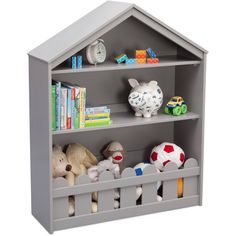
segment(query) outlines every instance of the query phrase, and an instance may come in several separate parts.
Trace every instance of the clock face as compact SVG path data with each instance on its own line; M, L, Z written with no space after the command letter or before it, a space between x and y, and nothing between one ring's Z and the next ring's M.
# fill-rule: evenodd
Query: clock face
M97 63L103 63L105 61L106 55L106 50L105 45L101 42L98 43L98 44L94 46L94 57L96 62L97 60Z

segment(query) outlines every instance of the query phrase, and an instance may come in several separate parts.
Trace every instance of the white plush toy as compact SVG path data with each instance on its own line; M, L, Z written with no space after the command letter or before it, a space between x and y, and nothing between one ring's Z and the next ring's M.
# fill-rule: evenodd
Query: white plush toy
M140 176L142 175L144 170L146 167L151 165L150 163L146 163L140 162L142 163L139 163L135 166L134 167L135 172L136 176ZM140 197L142 193L142 188L141 186L137 186L137 189L139 189L140 196L139 194ZM162 181L158 181L157 184L157 190L159 189L162 183L160 182ZM157 201L162 201L162 197L158 195L157 196ZM158 174L160 172L158 168L156 168Z
M128 81L132 89L129 95L128 100L130 104L135 112L135 116L143 117L148 118L152 116L153 115L157 115L157 113L161 106L163 102L163 94L161 89L158 85L157 81L151 81L148 83L143 83L145 82L139 83L136 79L132 78L131 77Z
M113 174L115 179L120 178L120 169L118 164L115 164L113 163L111 158L101 161L95 166L90 167L87 171L87 173L92 182L97 182L99 179L100 174L104 172L105 171L109 171ZM120 198L120 195L118 189L115 189L114 202L114 209L120 208L119 207L119 201L116 200ZM93 213L97 212L97 203L98 197L96 192L92 194L93 202Z

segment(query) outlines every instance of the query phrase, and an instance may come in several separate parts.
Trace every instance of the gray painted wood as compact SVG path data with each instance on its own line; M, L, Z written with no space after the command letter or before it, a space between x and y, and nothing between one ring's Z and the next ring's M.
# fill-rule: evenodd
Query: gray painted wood
M142 69L165 67L175 66L190 65L196 65L200 64L200 60L185 59L181 58L177 58L174 56L169 56L163 57L165 56L161 57L157 57L159 58L159 63L157 64L136 64L130 65L132 64L118 64L118 65L113 62L107 62L100 65L95 65L97 66L91 65L84 65L81 69L59 68L52 71L52 75L61 74L65 76L69 74L75 74L73 73L80 74L86 72L99 72L108 71L125 70L129 70L138 69L136 70Z
M92 200L91 197L91 193L86 193L84 194L80 194L75 196L75 216L80 215L87 214L91 213L91 204ZM91 182L89 177L86 175L81 175L76 178L76 185L80 186L81 185L88 184Z
M106 189L108 190L99 191L98 194L98 212L104 211L108 211L114 209L114 189ZM113 174L109 171L104 171L99 177L99 181L114 181L114 179Z
M157 201L157 182L155 181L153 182L151 182L143 184L142 187L143 192L142 195L142 204L149 204ZM157 173L156 169L154 165L146 166L143 172L144 177L146 175L155 174Z
M51 79L48 64L29 56L29 84L30 106L30 147L31 169L31 209L34 216L49 232L53 231L52 227L53 207L51 194L52 190L51 156L51 148L52 144L51 135L51 122L49 122L50 113L51 95L50 87Z
M207 52L201 48L169 27L168 27L138 7L132 4L115 2L107 2L102 5L79 20L44 43L30 52L29 54L32 56L51 63L71 50L71 54L70 56L74 53L72 49L76 46L89 39L92 35L98 32L108 25L113 23L116 20L122 17L125 13L129 13L145 23L149 26L162 33L168 38L175 42L183 47L187 48L194 54L200 54L200 51ZM113 25L114 28L117 25Z
M53 197L55 198L63 196L73 195L99 191L104 190L108 190L112 188L118 188L131 186L150 183L153 182L170 180L177 179L180 177L200 176L200 170L199 166L194 168L188 169L182 169L174 171L167 171L165 172L146 175L139 176L138 179L135 175L135 177L131 177L124 179L109 180L101 182L96 182L91 184L69 187L58 189L54 189L53 193Z
M163 181L163 198L164 202L166 200L176 199L177 197L178 184L178 180L176 179L170 179L172 180ZM176 170L180 171L175 163L171 162L170 162L168 163L167 163L164 169L164 172L176 171Z
M51 62L67 52L68 50L72 49L75 45L80 44L91 36L97 31L101 30L105 26L109 24L114 20L122 15L130 9L131 9L132 5L127 3L110 2L106 2L94 10L65 29L30 52L29 54L35 57L37 57L44 61Z
M58 219L68 217L68 210L69 206L68 197L61 197L53 200L53 219ZM67 180L61 177L60 177L53 180L53 187L54 189L68 186L68 184Z
M53 135L67 134L74 133L86 132L100 130L108 129L121 128L135 126L140 126L154 124L170 122L182 121L187 120L194 120L199 119L199 115L197 113L189 112L183 115L179 116L172 116L164 114L160 114L156 116L146 119L139 117L134 117L132 113L122 112L110 115L113 122L112 124L108 126L96 127L83 128L74 130L69 130L53 131Z
M206 51L133 4L108 2L94 11L34 50L30 52L29 70L30 100L31 170L32 198L32 213L45 228L51 233L55 230L155 212L202 204L204 111L206 60ZM53 187L51 168L51 151L52 143L57 143L63 145L73 142L78 142L84 145L101 158L101 149L107 145L111 140L118 140L124 145L127 152L125 159L125 165L132 166L142 161L147 161L152 146L167 140L175 143L183 148L187 157L191 156L197 159L199 166L195 165L195 161L188 160L184 169L177 170L169 163L163 173L155 174L147 174L140 177L131 177L114 180L106 173L101 181L96 183L86 183L69 187ZM51 76L57 80L78 84L87 88L88 94L87 105L108 105L113 107L115 112L111 117L114 121L113 125L99 128L83 129L76 131L51 132ZM164 104L173 95L182 95L188 105L191 112L184 116L176 117L160 115L158 119L154 117L148 120L135 118L127 105L127 97L129 92L127 80L130 76L144 81L157 80L164 93ZM61 63L77 52L81 51L90 43L101 36L108 44L108 62L97 67L86 66L81 70L64 70ZM130 66L111 64L115 48L131 53L127 48L133 51L137 48L145 48L147 45L159 49L159 56L163 56L160 63L156 65L139 65ZM126 194L139 184L143 184L146 193L151 192L152 194L143 194L146 204L136 207L128 197L122 208L114 210L114 188L120 188L127 189ZM68 195L78 195L78 210L75 214L83 214L75 217L65 217L68 207L61 208L68 203ZM88 195L95 191L99 192L99 212L95 214L88 214ZM153 183L158 180L163 180L163 202L157 203L151 203L154 199L154 192ZM177 180L180 176L184 178L184 198L177 199ZM131 27L133 31L133 37L123 38L119 34L128 35ZM51 69L57 66L57 70L51 75ZM164 61L165 55L170 55L169 60ZM65 218L55 219L60 215ZM81 213L79 210L82 204ZM141 36L137 37L142 32Z
M199 164L202 173L199 178L199 184L200 204L202 204L202 193L203 185L202 187L203 171L203 167L204 133L205 95L205 74L206 66L205 64L206 56L197 67L188 68L187 66L180 67L176 67L176 81L175 88L177 94L181 94L187 103L189 108L194 112L200 115L199 119L192 122L187 121L180 123L175 123L174 132L174 139L176 144L182 147L186 154L188 156L196 158ZM183 132L183 130L187 130L189 132ZM184 86L181 85L184 83Z
M183 191L183 196L186 197L196 195L198 195L198 189L199 191L198 182L199 177L197 176L191 176L193 177L188 177L184 178L183 184L184 182ZM193 168L198 166L196 159L190 158L185 162L184 167L185 169L189 168Z
M124 208L137 205L136 204L136 186L127 186L129 187L124 187L120 189L120 208ZM128 168L124 169L121 175L121 178L124 178L135 177L135 173L133 168Z
M117 209L113 211L103 212L99 212L96 214L67 218L54 221L54 229L59 230L68 228L81 226L91 224L99 223L107 221L113 221L111 220L121 219L129 217L137 216L154 213L159 212L187 207L194 206L199 204L199 196L195 196L186 198L176 199L168 201L157 202L145 205L142 205L126 208Z

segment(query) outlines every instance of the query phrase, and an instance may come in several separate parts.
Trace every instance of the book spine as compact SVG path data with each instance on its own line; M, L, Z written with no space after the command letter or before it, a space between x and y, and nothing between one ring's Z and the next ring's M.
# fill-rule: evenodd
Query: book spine
M53 85L51 87L51 94L52 98L51 96L52 102L51 100L52 104L52 114L51 112L52 116L51 114L52 124L52 130L56 130L56 87L57 86Z
M109 118L110 114L111 113L99 113L97 114L86 114L85 117L89 119L90 118L95 118L93 119L100 118Z
M56 82L56 130L60 130L61 122L60 118L61 114L60 110L61 106L61 82Z
M61 129L66 129L67 119L67 89L65 88L61 88Z
M100 122L96 122L90 123L86 122L85 125L85 127L90 127L103 126L112 124L112 120L108 119L110 120Z
M85 110L86 115L89 114L93 114L106 113L110 113L110 109L109 109L105 106L101 107L96 107L86 108L86 112Z
M80 113L79 115L80 117L80 121L79 128L84 128L85 126L85 95L86 91L85 93L85 88L80 88L80 111L79 109Z
M79 108L80 102L80 89L79 87L75 87L75 105L74 109L75 113L74 124L74 128L77 129L79 128L79 114L80 106Z
M111 120L108 118L103 118L105 119L91 120L87 120L85 121L86 123L87 124L100 123Z
M67 90L67 129L71 129L71 118L72 116L71 117L72 111L71 111L72 95L72 90L73 89L69 88Z
M72 87L72 91L71 104L71 129L72 129L76 128L74 126L75 112L75 89L76 88Z

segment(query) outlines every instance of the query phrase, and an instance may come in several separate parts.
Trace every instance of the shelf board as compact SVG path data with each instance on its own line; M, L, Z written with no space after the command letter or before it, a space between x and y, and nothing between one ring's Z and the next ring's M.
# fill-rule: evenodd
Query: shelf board
M54 69L52 72L53 75L60 74L78 73L87 72L111 71L115 70L119 70L140 69L146 68L167 67L172 66L191 65L195 65L200 64L200 60L195 60L183 58L179 58L175 56L164 56L166 57L161 57L159 58L160 62L155 64L117 64L114 62L107 62L102 64L94 65L85 65L80 69L74 69L62 68Z
M158 116L154 116L150 118L135 117L133 113L125 112L121 112L117 113L111 114L111 118L113 122L111 125L96 127L81 128L81 129L68 130L52 131L52 134L55 135L66 134L84 132L109 129L118 128L137 126L155 124L159 123L172 122L178 121L189 120L199 119L200 116L198 114L191 112L189 112L183 115L179 116L173 116L165 114L158 114Z

